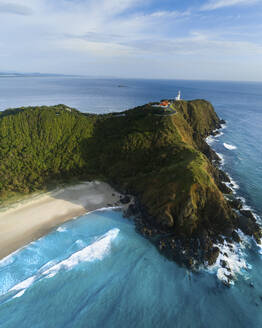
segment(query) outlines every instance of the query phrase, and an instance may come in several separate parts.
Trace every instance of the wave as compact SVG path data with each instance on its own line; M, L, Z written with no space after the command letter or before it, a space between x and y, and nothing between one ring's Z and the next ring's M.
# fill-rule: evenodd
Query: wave
M27 279L19 283L10 289L9 291L19 291L25 289L26 289L32 285L35 280L36 280L37 276L32 276Z
M103 211L114 210L122 209L122 206L113 206L109 207L103 207L89 212L86 214L91 214L91 213Z
M218 156L220 160L220 164L222 167L225 163L225 159L224 156L220 153L216 153Z
M13 298L17 298L22 296L25 292L27 290L23 289L25 290L22 290L18 293L13 296Z
M225 183L227 186L228 187L232 189L234 194L236 194L236 190L238 190L240 188L236 181L234 180L233 179L228 172L226 172L230 180L230 182L225 182Z
M3 267L14 262L15 260L15 255L23 248L21 248L19 249L3 258L4 259L0 260L0 267Z
M246 200L244 197L240 196L238 198L242 201L243 205L242 208L243 210L247 210L251 211L255 218L257 223L261 226L262 226L261 218L255 211L251 206L247 205ZM261 240L262 242L262 239Z
M240 230L237 230L238 235L239 234L242 241L240 244L234 243L228 243L225 239L223 244L219 244L215 245L219 248L220 252L215 264L209 267L207 271L211 273L216 273L217 278L223 282L227 284L234 285L234 279L236 279L239 274L247 276L247 271L253 267L245 261L247 256L244 252L246 245L250 243L250 237L245 236Z
M219 138L221 136L225 134L221 131L216 135L215 134L215 138Z
M110 253L111 249L111 245L118 235L120 231L118 228L115 228L110 230L92 243L92 244L86 247L81 250L74 253L69 257L61 262L57 263L53 260L47 263L39 269L36 274L17 284L10 289L9 289L7 293L11 293L13 298L19 297L23 295L26 290L35 282L40 280L43 278L50 278L54 276L62 269L69 270L83 262L92 262L98 260L102 260ZM14 292L16 292L14 296Z
M66 228L61 226L62 227L58 227L56 231L59 232L64 232L68 230Z
M204 140L206 141L208 145L212 145L213 143L217 141L217 139L223 135L224 133L222 131L216 130L214 130L214 132L218 132L219 131L219 133L215 135L210 135Z
M237 147L233 145L225 143L223 143L224 147L229 150L233 150L237 149Z
M102 260L105 256L109 254L111 247L111 243L117 236L120 230L117 228L110 230L107 233L90 245L79 251L75 253L65 260L55 265L49 269L44 272L43 274L49 277L53 277L61 269L70 269L82 262L92 262L96 260Z
M28 247L31 245L35 244L35 241L33 241L28 244L24 246L23 246L10 254L0 260L0 267L3 267L14 262L16 258L15 256L22 250L26 247ZM122 209L122 206L112 206L110 207L104 207L91 211L88 212L84 215L88 215L91 214L95 212L105 211L112 210L118 210ZM63 226L59 226L56 230L58 232L63 232L67 231L67 228ZM39 241L45 238L45 236L41 236L37 241ZM77 219L80 217L78 216L74 217L73 216L72 220Z
M206 141L208 145L212 145L215 141L215 140L214 136L211 135L209 136L204 140Z

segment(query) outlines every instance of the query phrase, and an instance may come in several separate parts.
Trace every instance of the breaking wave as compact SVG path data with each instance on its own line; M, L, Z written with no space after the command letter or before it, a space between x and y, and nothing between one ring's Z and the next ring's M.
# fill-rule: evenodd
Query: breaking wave
M222 167L225 163L225 159L224 156L220 153L216 153L218 156L220 160L220 164Z
M27 289L35 282L40 280L44 278L50 278L54 276L61 270L70 270L82 262L88 262L99 261L103 260L106 256L110 254L111 249L111 245L118 235L120 231L118 228L115 228L110 230L92 243L86 247L74 253L66 259L58 263L53 262L55 261L50 261L40 268L36 274L26 279L9 289L7 293L11 293L12 297L15 298L22 296Z
M99 239L90 245L79 251L75 253L65 260L53 266L49 269L43 272L43 275L47 275L49 277L53 277L56 273L62 269L70 270L81 262L91 262L97 260L101 260L110 253L112 241L116 238L120 230L116 228L109 231Z
M237 147L233 145L225 143L223 143L224 147L229 150L233 150L237 149Z
M227 284L233 285L235 280L237 279L237 275L242 275L248 277L248 270L253 267L247 263L246 258L247 256L245 252L246 247L250 242L250 238L246 236L239 230L237 230L238 235L239 234L242 241L240 244L234 243L230 243L224 240L223 244L217 244L216 246L219 248L220 252L215 264L209 267L207 271L212 273L216 273L217 278L223 282Z

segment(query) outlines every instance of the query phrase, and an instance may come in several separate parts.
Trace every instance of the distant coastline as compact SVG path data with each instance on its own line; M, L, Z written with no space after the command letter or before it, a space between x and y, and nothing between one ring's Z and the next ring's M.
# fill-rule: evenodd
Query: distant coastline
M45 73L25 73L7 72L0 72L0 77L59 77L72 76L70 75L59 74Z

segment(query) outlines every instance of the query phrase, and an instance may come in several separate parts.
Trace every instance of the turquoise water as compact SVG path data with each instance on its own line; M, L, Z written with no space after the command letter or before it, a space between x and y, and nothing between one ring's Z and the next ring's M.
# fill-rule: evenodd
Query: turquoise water
M122 217L121 212L111 210L94 212L67 223L51 233L0 262L0 328L56 327L196 327L262 327L262 258L261 251L251 239L246 246L239 254L241 258L232 258L237 266L240 261L246 265L238 266L237 282L230 288L224 287L217 277L216 270L209 272L203 270L195 275L163 258L149 242L135 232L133 223ZM235 182L235 193L245 199L246 207L251 207L258 217L262 216L262 128L262 83L205 82L193 81L105 80L93 80L82 78L0 78L0 108L14 107L20 105L65 103L85 111L104 112L111 110L117 111L151 101L174 96L180 88L185 99L204 98L211 101L220 117L226 119L227 123L220 136L209 140L210 144L224 159L223 169L227 171ZM125 84L127 88L118 88L117 84Z
M12 256L1 262L0 273L0 327L158 327L258 327L262 320L262 301L257 290L261 283L254 288L250 288L247 281L241 278L236 286L229 289L220 284L215 275L204 272L192 274L165 259L157 251L147 240L137 234L132 223L122 217L121 212L110 210L88 214L66 224ZM260 257L250 250L251 259L262 269Z

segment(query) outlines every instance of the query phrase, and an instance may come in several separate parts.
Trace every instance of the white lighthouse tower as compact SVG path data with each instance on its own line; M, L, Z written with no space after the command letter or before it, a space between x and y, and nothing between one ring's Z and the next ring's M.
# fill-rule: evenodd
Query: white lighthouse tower
M181 91L179 90L178 94L175 99L177 100L181 100Z

